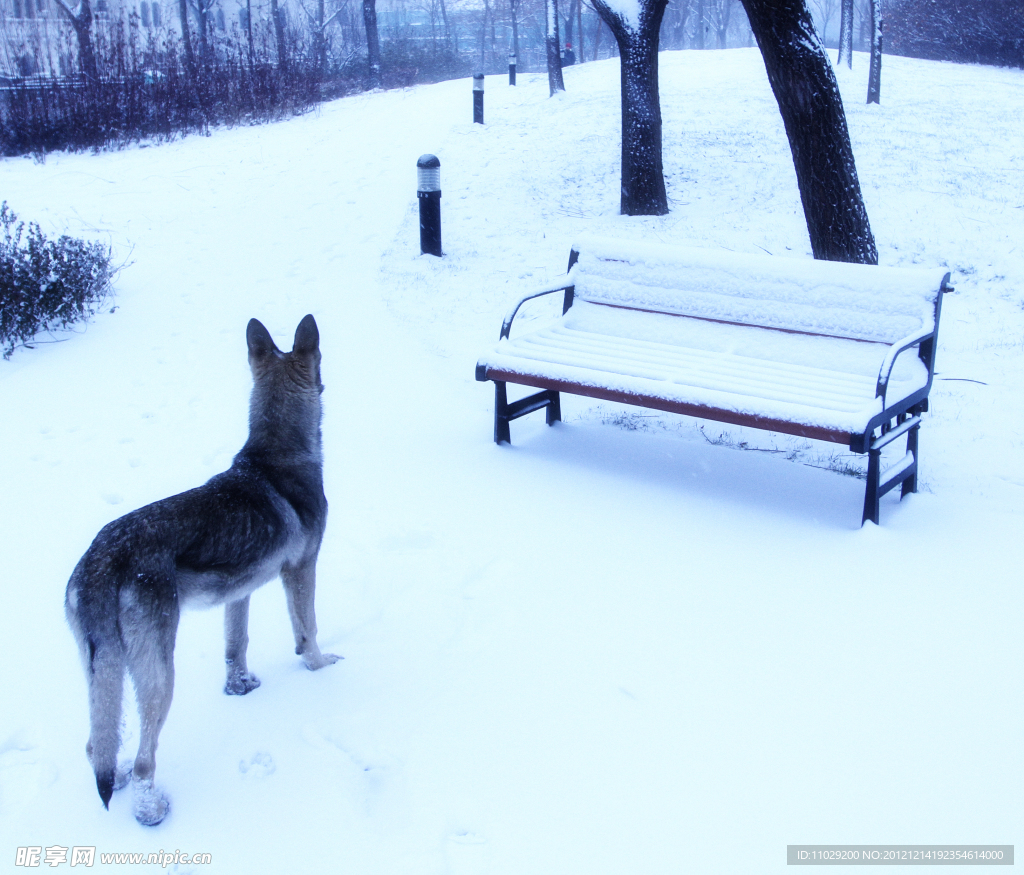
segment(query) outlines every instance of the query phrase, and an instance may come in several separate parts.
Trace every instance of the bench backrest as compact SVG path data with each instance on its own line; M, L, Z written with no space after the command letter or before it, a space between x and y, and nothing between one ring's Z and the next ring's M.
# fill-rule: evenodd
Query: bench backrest
M624 241L581 239L574 248L578 256L574 277L576 297L593 303L676 314L710 320L891 344L919 330L932 330L944 271L918 268L894 268L706 250Z

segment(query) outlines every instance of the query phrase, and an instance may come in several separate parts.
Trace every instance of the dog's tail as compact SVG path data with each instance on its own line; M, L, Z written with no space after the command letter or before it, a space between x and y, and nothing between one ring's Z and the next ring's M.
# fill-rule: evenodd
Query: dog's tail
M90 735L87 747L87 755L94 769L98 791L106 809L114 790L117 757L120 747L120 733L123 687L126 664L125 653L118 627L118 603L117 588L109 578L101 582L94 577L87 586L82 586L88 574L84 557L70 579L67 589L65 604L67 618L78 642L83 665L87 676L90 714Z

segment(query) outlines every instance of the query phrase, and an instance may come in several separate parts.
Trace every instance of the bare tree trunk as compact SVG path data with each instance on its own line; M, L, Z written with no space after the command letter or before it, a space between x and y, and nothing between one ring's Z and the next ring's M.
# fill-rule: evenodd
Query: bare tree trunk
M271 0L271 11L274 27L279 70L283 73L287 71L288 61L286 51L286 45L284 23L284 13L277 0Z
M872 23L872 35L867 103L880 104L880 83L882 60L882 31L883 23L879 0L870 0L870 7Z
M854 0L841 0L841 9L839 43L837 66L842 64L845 58L848 68L852 69L853 28Z
M490 12L489 0L483 0L484 7L479 40L480 58L479 70L482 71L486 68L486 34L488 19Z
M251 0L246 0L246 27L249 57L250 76L254 71L254 59L255 55L253 34L252 29L252 21ZM191 44L186 35L186 44L187 54L191 57ZM186 0L180 0L183 6Z
M717 40L717 47L724 50L727 46L727 33L730 19L733 0L716 0L717 6L716 28Z
M564 42L570 46L573 41L574 21L577 7L579 6L579 0L570 0L569 8L566 20L566 27L564 37Z
M584 38L582 18L582 0L577 0L576 4L577 16L577 26L579 50L577 54L579 59L579 64L585 63L584 48Z
M210 59L208 36L208 14L211 7L208 5L212 0L193 0L192 5L192 10L196 18L199 35L200 55L199 59L200 63L204 69L209 65Z
M79 48L79 61L83 74L90 83L95 83L99 80L97 64L92 36L93 17L90 0L80 0L79 9L77 15L61 0L56 0L59 8L68 19L75 32Z
M449 20L447 13L445 0L440 0L440 6L444 28L444 39L446 47L451 45L451 32ZM375 11L374 13L374 21L375 19Z
M687 47L685 37L687 23L693 0L681 0L681 2L671 2L666 10L666 18L663 27L666 36L667 48L674 49L683 49Z
M594 0L594 8L615 37L620 56L622 126L621 141L621 189L620 212L625 215L665 215L668 211L662 156L662 124L658 80L658 52L660 27L668 0L639 0L639 21L626 20L622 13L613 11L604 0Z
M325 0L317 0L316 15L313 31L313 44L316 74L321 81L326 74L327 56L327 48L325 32L326 28L326 19Z
M549 85L549 93L552 97L556 93L565 90L560 58L559 45L558 11L557 0L545 0L546 16L546 48Z
M842 101L831 65L814 27L805 0L742 0L764 61L767 74L779 107L790 144L813 254L816 259L877 264L877 252L860 189Z
M697 13L694 36L695 40L695 47L698 51L706 49L705 33L705 23L706 19L705 0L698 0L696 9Z
M368 51L368 84L370 89L381 88L381 61L377 20L375 4L377 0L363 0L362 4Z
M188 9L188 0L179 0L179 14L182 33L182 38L186 62L186 65L190 73L194 76L196 72L196 60L191 38ZM251 22L250 24L250 46L251 44Z

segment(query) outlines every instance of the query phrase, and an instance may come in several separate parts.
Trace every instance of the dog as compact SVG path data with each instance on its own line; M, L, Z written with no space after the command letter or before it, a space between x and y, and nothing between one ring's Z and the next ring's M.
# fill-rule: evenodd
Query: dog
M319 650L314 605L316 563L325 529L328 504L323 490L319 332L312 314L298 324L291 353L280 352L264 325L254 318L247 325L248 359L254 382L250 403L248 439L228 470L213 477L204 485L138 509L103 527L75 568L66 589L65 612L78 643L88 682L90 735L86 750L105 809L114 791L132 781L135 818L143 825L158 825L169 813L169 799L154 785L155 749L172 700L174 675L173 652L181 608L225 605L226 694L246 695L261 683L247 668L249 596L256 588L279 576L284 586L298 655L315 671L341 658ZM124 671L132 677L140 714L141 729L139 751L130 768L117 769Z

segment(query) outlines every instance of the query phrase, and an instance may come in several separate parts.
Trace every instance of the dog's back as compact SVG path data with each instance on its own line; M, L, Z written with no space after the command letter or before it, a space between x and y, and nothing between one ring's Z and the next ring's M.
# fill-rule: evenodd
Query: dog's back
M227 604L228 693L247 693L260 683L246 669L248 596L255 588L280 575L288 592L297 650L311 669L335 661L318 650L312 601L316 559L325 528L327 507L322 478L319 335L314 319L309 315L299 324L292 353L280 352L261 323L251 319L246 333L254 382L250 406L250 437L229 468L202 486L135 510L103 528L78 564L67 586L66 613L80 647L89 683L91 735L87 750L105 806L115 788L123 677L126 667L132 676L140 706L142 741L132 777L151 784L156 737L166 715L173 687L173 647L181 607ZM157 823L167 813L165 799L161 810L135 814L143 822Z

